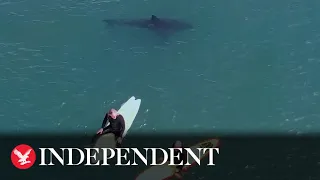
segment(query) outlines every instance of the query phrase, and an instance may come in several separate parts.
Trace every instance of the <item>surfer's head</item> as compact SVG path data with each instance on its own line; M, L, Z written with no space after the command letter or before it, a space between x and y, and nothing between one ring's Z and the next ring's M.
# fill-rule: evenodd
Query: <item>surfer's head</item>
M112 109L109 110L108 115L113 119L117 119L115 118L119 115L118 114L117 110L116 110L112 108Z
M178 141L175 142L173 146L175 148L182 148L182 142L178 140Z

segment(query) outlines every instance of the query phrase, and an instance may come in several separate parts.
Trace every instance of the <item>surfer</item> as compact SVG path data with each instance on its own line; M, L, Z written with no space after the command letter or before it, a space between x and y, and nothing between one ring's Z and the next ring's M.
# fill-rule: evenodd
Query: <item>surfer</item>
M117 147L118 147L121 145L122 141L122 136L124 132L125 128L125 124L123 116L117 112L118 111L114 109L110 109L110 110L105 116L100 129L98 130L96 134L93 138L92 140L92 144L96 141L98 137L105 134L112 133L115 135L116 139ZM108 123L109 121L109 125L107 125Z
M184 164L187 162L187 153L181 141L177 140L172 144L171 148L182 148L182 153L179 149L175 149L174 152L174 156L179 156L174 158L174 164L180 164L182 162ZM175 174L174 174L178 179L182 179L182 171L186 170L184 166L184 165L176 165L175 168ZM163 159L164 158L160 158L159 161L162 161Z
M174 151L174 155L179 157L174 158L174 164L180 164L182 162L183 164L186 163L187 159L187 153L185 149L182 149L182 152L177 149ZM182 178L181 174L182 170L186 170L184 169L184 165L177 165L176 167L176 171L175 176L180 179ZM179 141L177 141L173 143L172 148L184 148L184 147L181 141L177 140Z

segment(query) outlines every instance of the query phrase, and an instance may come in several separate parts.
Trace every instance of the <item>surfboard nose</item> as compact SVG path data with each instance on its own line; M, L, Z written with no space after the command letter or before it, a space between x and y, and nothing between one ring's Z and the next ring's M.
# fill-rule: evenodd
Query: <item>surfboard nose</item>
M141 99L137 99L133 96L123 104L122 105L118 111L118 113L122 115L124 117L125 125L125 130L123 134L123 138L125 136L133 123L134 120L139 111L140 106L141 102Z

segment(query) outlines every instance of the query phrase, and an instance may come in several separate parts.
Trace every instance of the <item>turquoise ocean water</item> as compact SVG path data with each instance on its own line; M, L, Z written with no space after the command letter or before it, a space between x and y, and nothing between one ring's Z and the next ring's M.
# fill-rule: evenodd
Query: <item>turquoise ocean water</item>
M140 112L132 127L131 132L201 131L235 133L243 132L280 133L303 133L320 131L319 95L320 84L319 79L320 55L318 48L320 41L319 2L314 0L306 1L293 0L273 1L252 0L238 1L171 1L167 0L161 1L112 1L58 0L54 1L26 0L0 0L0 131L7 133L40 132L71 132L92 133L99 126L106 110L112 107L117 107L133 95L142 99L142 104ZM165 41L153 33L147 30L131 28L108 28L101 22L105 18L148 18L153 14L162 17L179 19L189 22L195 26L194 30L177 33Z

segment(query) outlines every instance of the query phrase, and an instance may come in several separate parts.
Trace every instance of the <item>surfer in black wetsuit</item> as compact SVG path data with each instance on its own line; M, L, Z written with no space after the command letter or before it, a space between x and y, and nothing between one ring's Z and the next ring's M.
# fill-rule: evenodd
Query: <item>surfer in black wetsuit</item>
M120 146L122 142L122 138L125 128L125 124L123 116L118 113L117 110L113 109L111 109L105 116L100 129L98 130L96 135L93 138L91 143L93 144L100 136L108 133L112 133L115 135L117 143L117 147L119 147ZM111 123L107 126L106 126L108 122Z
M182 149L182 152L177 149L174 151L174 155L177 156L177 155L180 157L174 158L174 164L180 164L182 162L184 164L187 162L187 153L185 149ZM175 141L177 142L173 143L172 148L184 148L182 142L180 141ZM178 165L176 166L177 170L176 172L179 173L183 170L184 165L183 165Z
M182 152L178 149L174 150L174 156L180 156L174 158L174 164L180 164L182 162L184 164L187 162L187 153L183 146L182 142L177 140L172 144L171 148L182 148ZM177 165L175 166L176 170L174 175L179 179L182 179L182 171L185 170L186 170L184 166L184 165ZM163 161L163 158L159 158L159 162Z

